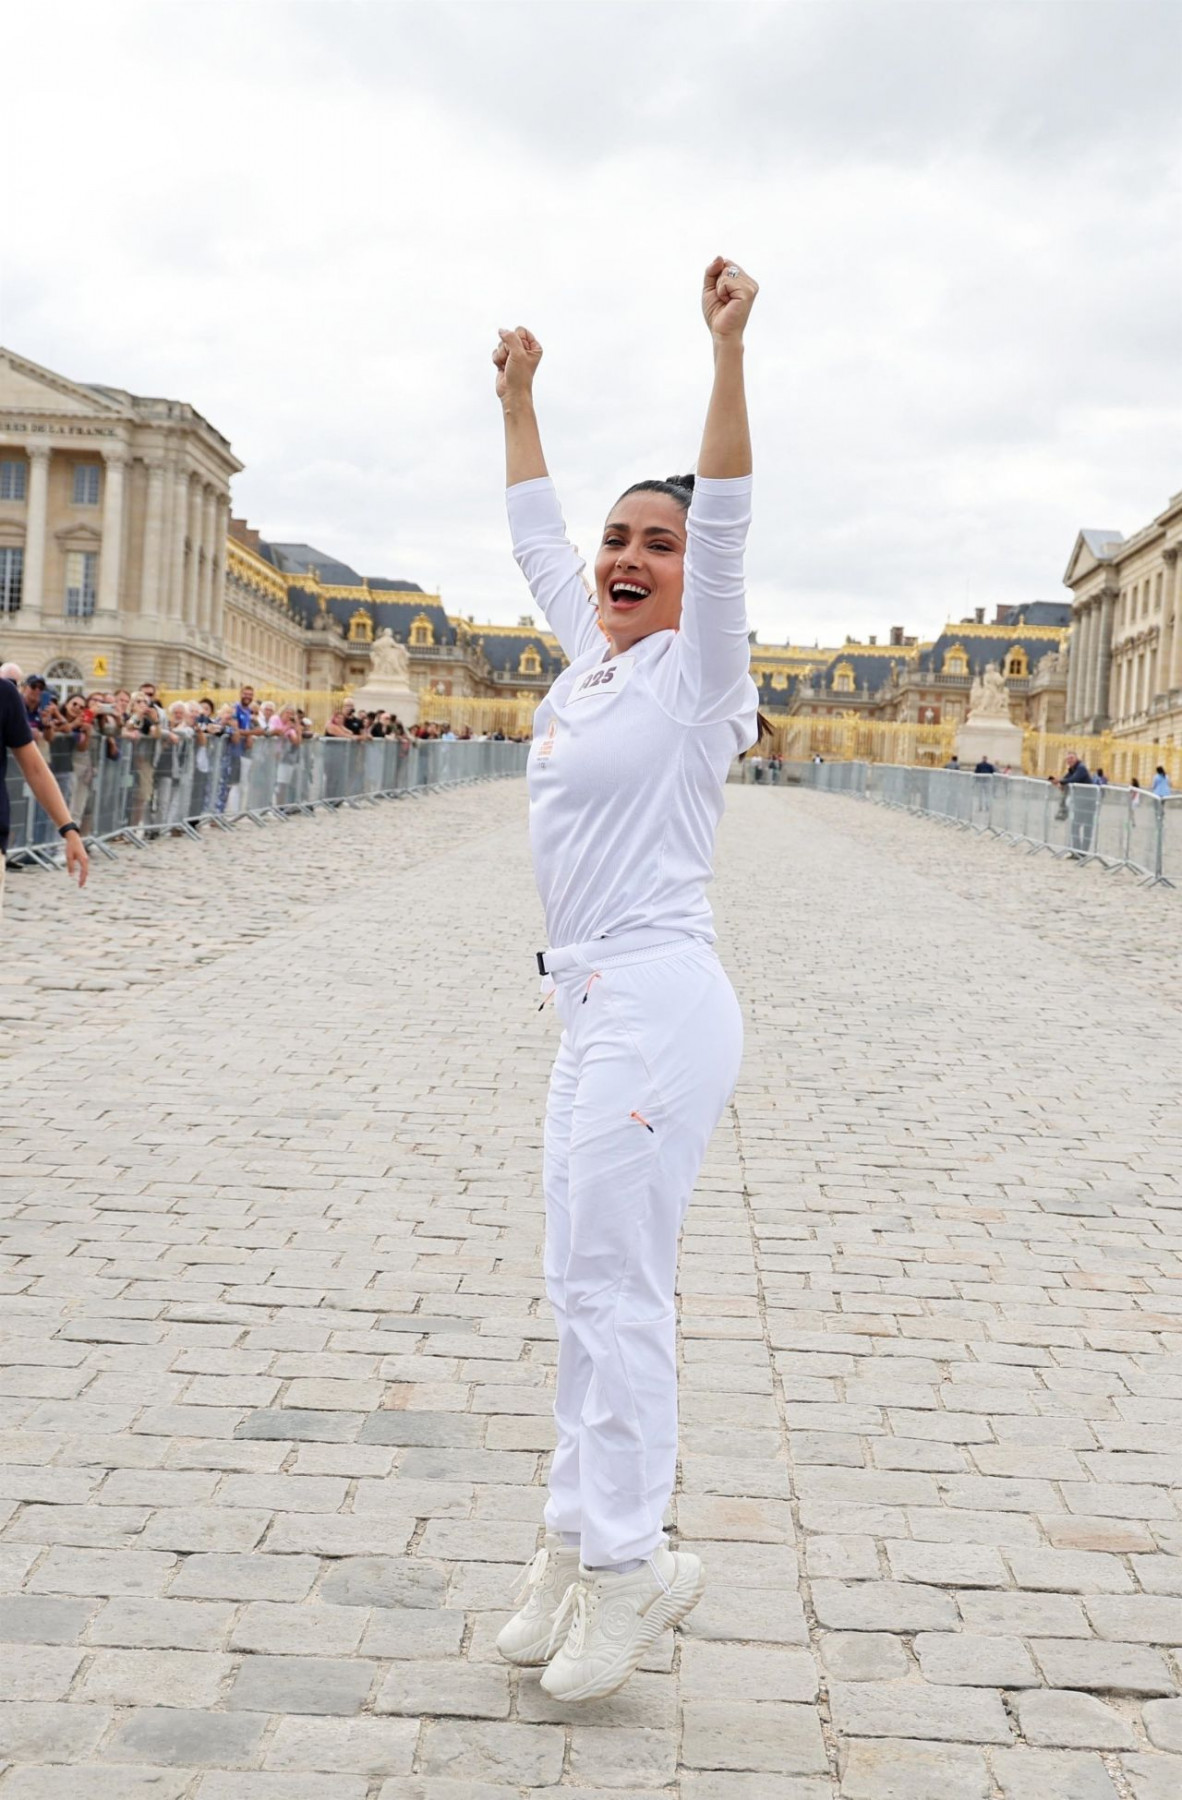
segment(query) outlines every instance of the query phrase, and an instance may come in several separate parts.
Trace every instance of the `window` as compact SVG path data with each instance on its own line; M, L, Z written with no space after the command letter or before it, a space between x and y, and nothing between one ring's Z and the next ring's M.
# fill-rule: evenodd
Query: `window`
M73 505L97 505L99 500L100 469L98 464L80 463L74 466L73 491Z
M969 664L967 652L962 645L956 644L945 653L943 665L943 672L949 675L961 677L967 676L969 672Z
M1029 662L1024 648L1019 645L1014 645L1007 654L1005 672L1008 677L1019 678L1026 678L1029 673Z
M849 663L842 663L835 670L832 683L833 690L839 692L853 692L855 685L855 671Z
M411 623L409 643L413 647L426 647L432 645L435 640L433 627L430 618L424 613L420 613Z
M373 621L371 616L365 609L359 609L350 618L348 635L349 641L358 642L373 643Z
M0 500L21 501L26 500L27 486L27 463L23 460L1 460L0 465Z
M66 613L68 617L89 617L93 615L96 597L96 582L97 554L90 552L70 552L66 559Z
M21 602L23 575L23 548L0 548L0 614L13 613L19 610Z
M519 661L519 673L530 676L539 676L543 670L537 647L530 643L522 652Z

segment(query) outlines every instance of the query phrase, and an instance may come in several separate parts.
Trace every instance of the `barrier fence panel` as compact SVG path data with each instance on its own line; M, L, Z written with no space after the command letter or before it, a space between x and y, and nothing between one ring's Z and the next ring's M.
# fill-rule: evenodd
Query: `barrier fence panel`
M1153 882L1182 885L1182 796L1160 798L1142 788L1076 783L1061 786L1051 779L894 765L841 762L785 762L782 773L784 782L860 797L1026 845L1084 862L1097 861L1110 870L1126 869Z
M72 752L68 768L62 758L54 772L73 818L80 824L87 843L108 851L115 840L138 845L167 832L195 835L202 824L231 829L242 819L258 823L322 807L364 804L376 799L497 777L523 774L530 745L517 742L319 738L292 744L274 735L244 745L225 735L201 745L195 738L95 737L85 752ZM26 786L13 758L8 758L6 776L11 818L9 860L51 863L62 855L58 832Z

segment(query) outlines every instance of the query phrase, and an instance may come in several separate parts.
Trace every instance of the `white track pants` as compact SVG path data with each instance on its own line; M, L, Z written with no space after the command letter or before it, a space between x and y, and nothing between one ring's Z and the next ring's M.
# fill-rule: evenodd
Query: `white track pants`
M546 1286L558 1325L557 1443L550 1474L546 1524L551 1531L580 1534L583 1564L601 1566L648 1555L659 1542L676 1472L677 1412L675 1285L679 1233L708 1142L738 1077L743 1027L735 993L713 949L693 939L593 961L595 948L554 953L555 1001L564 1029L550 1084L545 1130Z

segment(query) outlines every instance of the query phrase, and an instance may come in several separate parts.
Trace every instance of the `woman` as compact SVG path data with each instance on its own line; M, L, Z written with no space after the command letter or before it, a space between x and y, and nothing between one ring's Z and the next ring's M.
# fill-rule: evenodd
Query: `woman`
M750 505L751 455L743 377L743 333L757 290L753 279L719 257L707 268L701 304L714 346L714 380L696 477L636 483L612 506L595 564L596 600L589 601L544 462L531 391L542 348L528 331L503 332L494 359L505 424L509 513L517 561L570 662L536 712L529 768L531 842L551 947L537 958L564 1027L548 1098L545 1134L546 1286L558 1322L557 1443L550 1474L546 1541L526 1576L527 1601L497 1639L502 1655L521 1666L548 1663L541 1685L558 1700L598 1699L622 1685L658 1637L697 1604L705 1582L698 1557L668 1549L661 1526L675 1478L677 1443L674 1286L679 1231L708 1142L737 1078L743 1037L737 1000L713 949L714 928L705 893L729 764L757 737L757 693L750 676L742 562Z

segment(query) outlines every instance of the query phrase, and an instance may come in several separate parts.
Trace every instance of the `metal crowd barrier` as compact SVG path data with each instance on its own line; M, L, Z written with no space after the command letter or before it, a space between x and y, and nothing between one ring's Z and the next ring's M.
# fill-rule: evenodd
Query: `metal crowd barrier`
M843 793L1023 845L1030 853L1046 850L1057 856L1100 865L1107 871L1129 870L1146 885L1178 885L1182 880L1182 796L1160 798L1144 789L1077 783L1062 788L1049 779L860 762L784 763L782 779L824 791Z
M383 799L417 795L464 783L524 773L529 744L503 741L310 739L295 745L260 736L248 748L222 736L203 745L183 735L175 745L166 738L93 738L86 751L53 754L62 737L50 743L50 765L88 845L113 858L116 843L144 847L153 837L171 833L198 837L202 825L230 831L246 820L258 825L324 809L369 805ZM58 831L34 799L10 756L7 775L11 819L8 860L55 866L62 860Z

